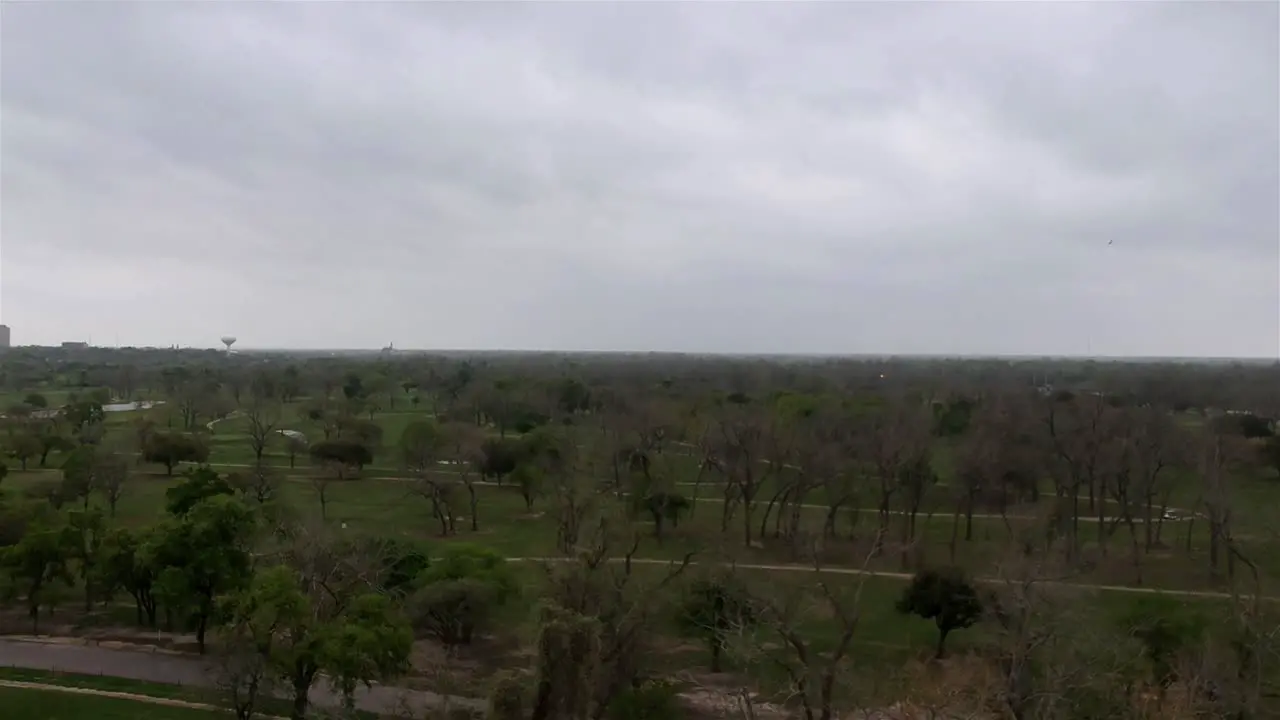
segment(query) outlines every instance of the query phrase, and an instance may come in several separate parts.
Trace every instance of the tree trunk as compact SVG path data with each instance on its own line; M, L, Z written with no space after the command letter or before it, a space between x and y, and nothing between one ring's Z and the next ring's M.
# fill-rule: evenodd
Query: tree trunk
M309 704L309 693L310 683L305 681L300 678L295 678L293 685L294 694L290 716L291 720L305 720Z
M939 629L939 637L937 645L935 659L942 659L945 655L945 642L951 629L940 626Z

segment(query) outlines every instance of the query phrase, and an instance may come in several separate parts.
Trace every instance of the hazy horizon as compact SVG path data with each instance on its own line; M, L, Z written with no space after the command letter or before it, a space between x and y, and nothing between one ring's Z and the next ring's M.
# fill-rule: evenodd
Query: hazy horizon
M242 345L286 348L513 347L743 355L1265 358L1280 356L1280 5L1273 3L586 3L8 3L0 29L0 198L0 321L12 327L14 345L94 340L98 345L216 346L218 335L235 334Z

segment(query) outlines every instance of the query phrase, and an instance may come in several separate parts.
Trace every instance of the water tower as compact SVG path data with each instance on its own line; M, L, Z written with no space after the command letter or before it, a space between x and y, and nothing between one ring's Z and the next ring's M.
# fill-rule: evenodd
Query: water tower
M232 345L236 342L237 338L233 336L222 336L221 341L226 347L226 352L230 354Z

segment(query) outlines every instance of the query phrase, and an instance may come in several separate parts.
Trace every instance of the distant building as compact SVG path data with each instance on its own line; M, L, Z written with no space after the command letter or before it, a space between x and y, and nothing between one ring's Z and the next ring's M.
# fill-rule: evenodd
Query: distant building
M84 341L65 341L60 344L63 349L85 349L89 347L88 343Z
M0 348L7 348L11 346L11 332L9 326L5 325L0 325Z

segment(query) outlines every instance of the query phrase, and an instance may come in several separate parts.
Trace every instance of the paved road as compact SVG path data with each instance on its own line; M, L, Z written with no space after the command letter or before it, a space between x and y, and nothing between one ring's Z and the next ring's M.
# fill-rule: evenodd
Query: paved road
M217 674L208 661L197 656L94 646L90 645L0 639L0 666L93 675L100 675L165 684L205 688L217 688ZM360 688L356 694L357 709L384 714L400 714L407 708L416 717L423 716L426 710L438 707L447 701L453 706L483 708L483 702L474 698L446 697L435 693L387 686L376 685L371 688ZM321 707L337 708L341 706L341 697L320 680L310 691L311 704Z

